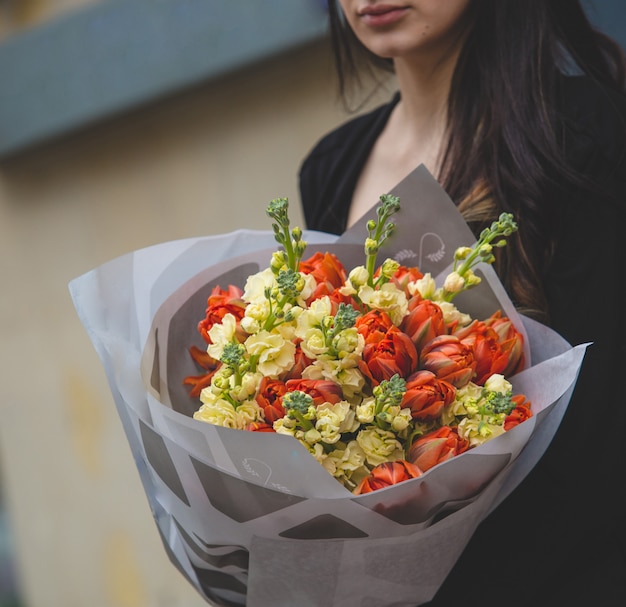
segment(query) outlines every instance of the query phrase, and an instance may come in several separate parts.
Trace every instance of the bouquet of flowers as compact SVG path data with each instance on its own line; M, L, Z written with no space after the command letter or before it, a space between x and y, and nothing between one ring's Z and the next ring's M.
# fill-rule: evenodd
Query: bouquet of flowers
M364 263L348 273L335 254L318 252L303 261L306 244L298 227L290 231L287 198L272 200L267 210L280 249L272 254L270 266L248 277L243 290L236 285L216 286L208 298L206 313L197 328L209 346L204 351L193 345L190 353L206 373L184 379L203 403L193 418L222 426L260 432L276 432L296 437L323 467L357 495L419 476L433 466L497 436L533 415L524 395L513 395L508 377L524 368L523 336L499 310L484 320L477 320L457 309L452 299L482 282L473 269L480 263L494 262L494 248L506 245L505 238L517 229L512 215L504 214L481 234L474 246L456 248L453 267L440 288L431 275L388 258L377 267L377 253L396 228L391 219L401 206L398 196L382 195L375 219L368 221Z
M340 237L311 231L288 230L281 204L271 208L277 232L240 230L229 234L163 243L119 257L69 283L75 307L100 357L163 544L171 561L211 605L329 606L354 607L370 604L414 607L431 600L482 519L517 486L545 452L565 412L584 355L585 344L572 347L551 329L517 314L489 262L489 249L514 228L506 216L474 246L454 253L474 238L454 205L425 168L421 166L390 192L379 216L373 211ZM388 238L392 209L396 229ZM304 241L311 256L302 260ZM363 234L368 235L363 265ZM478 288L463 288L481 278ZM394 196L404 202L397 211ZM284 249L276 251L276 236Z

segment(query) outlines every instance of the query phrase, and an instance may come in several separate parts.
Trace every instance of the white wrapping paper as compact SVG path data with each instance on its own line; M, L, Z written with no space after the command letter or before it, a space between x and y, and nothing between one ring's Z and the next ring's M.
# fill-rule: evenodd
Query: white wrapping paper
M485 282L454 302L477 318L485 318L500 307L526 335L528 368L511 379L516 393L523 393L532 401L533 417L501 436L431 469L421 477L372 493L355 497L328 474L295 439L283 435L247 432L212 426L190 418L200 402L189 397L181 379L199 373L187 351L192 344L204 346L196 328L214 285L243 284L246 276L267 266L276 244L272 232L241 230L229 234L164 243L122 256L70 282L75 307L100 357L163 543L171 560L211 605L263 607L355 607L416 606L431 600L482 519L513 490L538 461L556 432L573 390L586 345L572 347L547 327L517 315L491 267L480 267ZM398 229L379 258L390 256L438 276L447 273L455 247L475 241L453 204L422 166L391 191L401 197L402 209L394 219ZM362 263L365 218L341 237L306 231L307 257L316 250L332 250L348 268Z

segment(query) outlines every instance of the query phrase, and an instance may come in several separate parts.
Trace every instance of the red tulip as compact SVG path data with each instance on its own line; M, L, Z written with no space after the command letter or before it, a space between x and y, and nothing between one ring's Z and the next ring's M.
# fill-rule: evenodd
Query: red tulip
M366 344L371 343L378 343L386 336L387 332L393 325L390 317L385 311L374 309L357 318L355 325L358 331L364 338Z
M497 334L501 349L506 354L508 361L503 373L504 377L509 377L522 370L525 364L524 351L523 335L518 331L513 323L509 318L502 315L501 311L497 311L488 319L484 323L491 327Z
M504 424L504 430L507 431L533 416L530 407L530 403L526 400L524 395L515 395L512 399L517 405L505 419Z
M282 418L286 413L281 403L282 397L287 391L285 384L279 380L267 377L263 377L260 383L258 392L256 397L256 401L263 410L265 419L271 424L278 419Z
M291 379L286 382L286 388L288 392L299 391L304 392L313 398L313 403L316 407L326 402L335 404L343 399L343 395L341 387L335 382L328 380L300 379Z
M329 295L338 288L343 285L347 277L347 273L344 267L340 261L334 254L326 252L326 253L317 252L307 260L301 260L299 270L304 273L312 275L315 279L317 283L317 287L307 301L307 303L324 296Z
M359 363L359 369L376 384L384 380L388 380L396 374L406 378L416 369L418 358L417 351L411 339L396 327L392 326L388 330L383 338L377 343L366 343L363 350L362 359Z
M469 441L460 437L455 429L448 426L442 426L441 428L417 439L410 448L408 457L409 461L416 465L424 472L436 465L466 451L469 447Z
M507 353L503 351L498 340L498 334L490 326L483 322L476 320L466 327L453 333L464 343L472 347L476 360L476 374L473 380L476 384L483 385L493 373L504 374L509 359Z
M475 374L476 362L472 348L460 341L458 337L451 335L442 335L435 338L426 344L420 353L421 363L421 368L431 371L441 380L445 380L460 389L469 382Z
M410 479L419 477L422 473L419 467L411 463L404 460L399 460L392 462L385 462L374 467L369 476L365 478L353 492L355 495L363 494L378 490Z
M192 345L189 349L191 356L198 366L205 370L205 373L193 376L188 376L183 379L183 384L192 386L189 392L189 396L198 397L203 389L210 385L213 376L221 363L210 356L206 351Z
M443 408L454 401L456 393L456 388L448 382L437 379L434 373L422 369L411 375L406 381L406 389L401 406L410 408L412 417L421 421L434 420L439 416Z
M237 327L245 312L245 304L241 298L243 291L239 288L229 284L228 290L223 290L217 285L208 297L205 318L198 325L198 331L208 345L212 342L208 332L214 324L221 323L225 315L229 313L233 315L237 321Z
M248 431L259 432L276 432L271 425L263 422L250 422L244 429Z
M408 313L403 320L400 328L411 338L419 353L425 344L436 337L447 333L447 328L444 319L443 313L440 306L428 299L423 299L421 296L417 295L411 298L408 303Z

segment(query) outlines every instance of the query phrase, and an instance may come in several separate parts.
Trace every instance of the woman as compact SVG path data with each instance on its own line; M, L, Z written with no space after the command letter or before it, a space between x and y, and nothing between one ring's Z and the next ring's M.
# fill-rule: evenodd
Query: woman
M333 0L328 3L341 92L357 79L361 63L394 71L399 89L389 103L353 119L321 139L302 164L300 175L301 198L308 228L340 233L413 169L423 162L453 199L476 234L503 211L513 212L520 227L497 261L497 271L519 310L550 325L573 344L591 342L566 416L545 456L527 478L481 525L430 605L500 606L623 605L626 596L625 459L623 445L626 402L622 380L626 362L626 331L621 294L626 276L626 247L622 244L626 215L626 64L618 45L592 28L578 0Z

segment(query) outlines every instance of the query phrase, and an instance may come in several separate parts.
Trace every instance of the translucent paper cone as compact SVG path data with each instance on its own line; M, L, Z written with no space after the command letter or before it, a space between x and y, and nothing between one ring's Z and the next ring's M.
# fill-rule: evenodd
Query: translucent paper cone
M188 352L191 345L204 346L196 328L214 285L243 284L247 276L266 267L276 246L272 232L240 231L225 235L172 242L140 250L112 261L70 282L70 290L78 313L102 361L150 506L170 559L206 600L213 605L378 607L419 605L431 600L482 519L510 493L540 459L558 427L574 387L586 345L572 347L548 327L517 315L490 266L481 267L484 283L458 300L458 307L477 318L485 318L500 308L526 336L528 368L511 379L515 390L532 401L533 417L501 436L429 470L423 476L373 493L355 496L328 474L296 439L282 435L231 430L191 419L200 402L189 396L181 380L198 372ZM392 257L436 276L447 274L455 247L475 240L452 203L422 166L392 191L401 197L402 209L394 219L398 229L379 258ZM307 256L317 250L336 252L347 268L363 263L364 219L341 238L307 231Z

